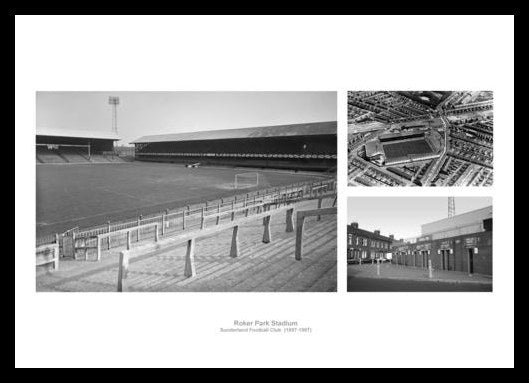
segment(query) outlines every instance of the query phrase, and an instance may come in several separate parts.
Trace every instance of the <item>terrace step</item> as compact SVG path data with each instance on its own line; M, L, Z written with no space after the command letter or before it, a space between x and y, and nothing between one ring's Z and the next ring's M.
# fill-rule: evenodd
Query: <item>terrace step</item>
M265 264L265 270L258 270L252 275L244 279L233 287L233 291L253 291L257 289L263 290L263 287L259 288L259 286L264 284L269 280L279 273L279 274L286 270L290 273L293 269L297 273L300 269L300 265L304 263L304 261L298 262L291 257L278 260L278 262ZM307 239L304 244L305 256L308 248L320 246L330 251L326 244L333 235L335 235L335 228L331 228L328 230L307 230L306 233ZM294 244L289 242L282 250L291 254L294 254ZM334 255L334 259L336 262L336 255Z
M66 162L62 157L55 153L39 153L37 156L42 163L66 163Z
M186 285L192 286L199 291L206 291L214 287L216 291L234 290L241 291L237 286L243 281L249 279L256 280L258 276L269 275L283 269L293 263L297 263L293 259L294 247L291 239L273 246L267 245L263 246L270 246L263 249L258 249L253 252L251 256L236 263L231 267L219 270L215 270L207 276L198 280L190 280ZM248 285L241 290L248 291Z
M157 286L152 286L153 290L172 291L249 291L257 284L268 279L275 274L286 268L293 270L300 267L304 262L294 261L294 233L285 233L285 238L280 239L276 238L271 244L263 244L260 240L249 247L241 246L239 258L231 259L226 252L220 256L218 252L196 257L197 267L197 274L196 278L168 281ZM304 248L309 260L311 247L323 247L333 254L332 258L336 263L336 253L326 245L332 237L336 238L336 222L322 222L312 228L307 227L305 244ZM183 270L183 259L178 267ZM133 282L130 289L135 290ZM197 255L201 251L197 248ZM214 260L210 260L212 256Z
M233 231L227 230L213 236L197 240L195 250L195 260L197 275L188 279L184 275L185 254L186 246L182 244L140 255L131 258L128 277L126 281L127 291L331 291L336 291L336 255L336 216L323 216L320 222L314 217L307 218L305 222L304 247L303 261L294 260L295 232L285 232L285 215L279 214L272 217L271 224L272 241L266 245L262 240L264 227L262 219L250 220L241 224L239 228L239 257L231 259L229 255ZM38 291L116 291L116 285L118 272L117 259L120 249L104 250L102 262L65 261L59 272L38 278ZM314 208L317 200L310 200L296 203L296 210ZM323 205L329 205L330 198Z
M335 262L334 267L330 269L317 280L307 291L312 292L328 292L337 291L337 266Z
M305 291L309 289L321 276L326 274L327 271L335 269L336 265L336 257L329 257L328 254L336 254L336 245L331 247L327 246L321 246L316 248L312 245L310 249L306 250L305 258L309 260L302 270L294 272L290 271L287 279L287 282L279 287L274 289L274 291L295 291L298 289ZM258 290L262 290L267 285L263 285L258 288ZM325 240L329 240L328 236Z
M262 227L258 227L259 234L255 233L256 229L252 227L253 235L247 235L248 240L240 241L240 256L235 259L229 258L228 252L231 239L231 234L222 238L216 238L205 246L199 242L196 247L196 254L197 276L191 279L185 278L183 274L184 265L183 248L167 251L132 264L130 268L127 283L131 291L178 291L182 290L207 291L213 289L217 291L223 291L239 283L240 279L255 274L262 274L264 270L269 269L268 274L275 273L286 265L274 266L284 260L288 265L299 263L293 260L294 246L294 233L273 233L274 239L272 243L266 244L261 243ZM306 232L305 250L309 255L311 243L315 246L321 246L329 241L329 237L336 237L335 221L322 222L312 228L309 222ZM335 263L336 256L334 252L333 258ZM218 249L223 249L220 255Z

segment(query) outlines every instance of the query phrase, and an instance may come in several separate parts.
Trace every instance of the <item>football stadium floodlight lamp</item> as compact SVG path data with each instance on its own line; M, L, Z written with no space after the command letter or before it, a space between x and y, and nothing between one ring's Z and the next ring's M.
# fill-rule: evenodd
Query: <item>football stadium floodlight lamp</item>
M119 105L120 102L119 97L114 96L110 96L108 101L110 105Z

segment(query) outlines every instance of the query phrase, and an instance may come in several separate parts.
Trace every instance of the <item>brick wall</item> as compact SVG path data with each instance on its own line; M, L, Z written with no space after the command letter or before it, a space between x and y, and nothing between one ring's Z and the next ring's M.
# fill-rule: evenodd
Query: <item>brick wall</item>
M492 231L483 232L459 236L445 239L422 242L401 247L394 254L394 263L403 264L408 266L427 267L427 256L425 262L422 252L427 247L430 251L429 258L431 259L433 268L439 270L447 270L469 272L469 249L477 249L477 253L473 254L474 274L492 275ZM419 252L414 263L415 252Z

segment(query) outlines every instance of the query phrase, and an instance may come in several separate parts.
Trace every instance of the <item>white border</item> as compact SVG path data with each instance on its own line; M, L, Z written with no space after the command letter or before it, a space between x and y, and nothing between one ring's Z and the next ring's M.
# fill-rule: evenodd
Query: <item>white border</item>
M491 367L514 366L514 229L513 220L514 64L514 17L470 16L440 17L339 16L221 17L118 17L24 16L15 18L15 84L15 366L159 366L192 367L196 366L357 367L401 367L414 366ZM232 294L35 294L32 221L35 214L35 162L33 152L36 90L337 90L339 103L339 172L346 175L346 91L350 90L389 89L494 90L495 99L495 178L493 188L452 190L450 195L492 195L494 199L494 294L346 294L345 289L345 261L339 256L339 294ZM295 320L314 327L314 333L306 336L244 336L216 334L216 328L235 319L262 317ZM347 195L447 195L444 189L406 189L346 188L346 177L341 176L339 206L345 206ZM346 208L339 212L339 254L345 254Z

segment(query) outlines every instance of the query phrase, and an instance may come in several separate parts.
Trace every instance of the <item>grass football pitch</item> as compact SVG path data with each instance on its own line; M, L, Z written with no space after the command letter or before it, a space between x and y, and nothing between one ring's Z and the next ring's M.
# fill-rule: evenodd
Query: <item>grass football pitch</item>
M142 162L133 163L72 165L37 165L36 170L36 237L56 233L60 233L75 227L83 228L136 217L205 201L240 194L254 190L290 184L297 182L323 179L318 175L282 171L209 167L187 168L180 165ZM233 189L235 175L247 172L259 172L259 187L245 189Z
M428 154L433 152L432 149L425 139L418 140L404 141L392 144L383 144L385 154L388 159L393 159L398 158L405 157L409 155L413 155Z

